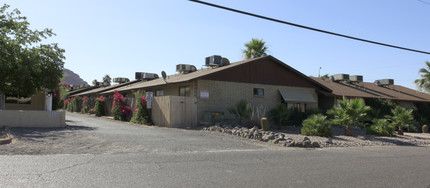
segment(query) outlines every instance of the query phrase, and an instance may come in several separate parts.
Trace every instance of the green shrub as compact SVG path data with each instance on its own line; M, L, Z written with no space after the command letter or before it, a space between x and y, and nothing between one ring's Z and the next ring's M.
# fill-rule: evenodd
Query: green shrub
M105 99L102 95L101 97L97 98L95 102L95 105L92 111L93 111L94 115L99 117L104 115L104 111Z
M113 100L112 105L112 112L114 116L114 119L117 120L126 121L128 118L130 114L131 110L131 108L126 105L126 98L116 90L114 90Z
M292 107L288 109L290 114L289 117L286 122L287 125L293 125L298 126L296 125L301 125L303 121L307 118L307 114L306 112L302 112L300 108L296 107Z
M386 119L376 119L372 121L373 124L367 129L367 133L370 134L380 136L390 136L390 137L394 136L395 126Z
M279 127L277 128L281 128L281 125L284 125L288 119L290 115L290 112L287 107L283 104L279 104L274 108L269 111L269 118L271 122Z
M89 100L87 96L84 96L82 99L82 108L80 112L83 113L89 113L90 111L90 109Z
M145 91L139 91L141 92L136 92L134 93L136 106L134 110L134 113L132 119L131 117L131 122L137 123L140 124L151 124L151 116L148 109L147 108L146 94Z
M366 105L371 107L373 109L369 111L368 114L371 119L382 119L392 115L392 114L391 110L395 108L398 105L396 104L390 100L386 99L374 98L368 98L370 99L365 99L365 103Z
M325 116L321 114L316 114L312 115L303 121L303 126L301 130L301 134L309 136L316 136L331 137L333 133L332 134L332 129L326 116Z
M415 120L416 120L421 124L419 125L429 124L430 122L430 115L429 117L430 111L430 104L428 103L414 103L417 109L413 111L413 115Z
M397 108L392 109L392 113L393 115L390 119L393 125L398 128L398 133L399 135L403 135L403 130L404 128L408 129L408 131L412 132L416 132L417 131L415 126L412 124L415 122L412 114L412 109L406 109L400 106L395 107Z

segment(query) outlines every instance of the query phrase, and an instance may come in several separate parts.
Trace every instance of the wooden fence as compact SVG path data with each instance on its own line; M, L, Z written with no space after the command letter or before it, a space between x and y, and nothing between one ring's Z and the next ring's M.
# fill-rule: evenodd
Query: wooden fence
M152 120L156 126L160 126L174 128L197 127L197 99L192 97L176 96L161 96L159 97L154 97L152 101ZM105 105L104 107L105 115L112 116L112 104L113 98L109 97L105 99ZM131 97L126 100L127 106L131 107L131 116L133 115L135 106L135 99ZM89 99L89 104L92 109L95 104L95 99Z
M176 128L197 127L197 101L194 97L172 96L161 96L159 97L154 97L152 104L152 119L155 125L168 127L172 128Z

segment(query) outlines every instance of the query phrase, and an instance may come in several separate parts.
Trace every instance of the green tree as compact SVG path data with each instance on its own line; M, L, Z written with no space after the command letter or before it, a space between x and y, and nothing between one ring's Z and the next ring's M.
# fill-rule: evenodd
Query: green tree
M428 93L430 93L430 62L428 61L426 61L426 65L425 67L420 69L419 72L421 75L420 74L420 79L416 79L414 82L420 91L424 91Z
M246 49L242 51L245 58L246 59L250 59L260 57L267 56L267 54L266 52L268 48L265 44L266 42L261 39L257 39L253 38L250 42L245 44Z
M363 124L362 122L367 114L366 112L372 109L370 107L365 105L364 100L360 98L348 99L344 97L343 98L342 100L338 100L339 106L335 106L331 109L327 111L327 114L333 115L334 119L331 120L332 124L340 126L345 126L345 135L350 136L352 136L351 127L352 126L362 126Z
M396 106L396 108L392 109L392 114L394 115L390 118L392 123L394 126L398 127L398 135L403 135L403 128L407 128L410 131L415 129L414 125L413 127L414 119L412 113L413 110L412 109L408 109L408 110L400 106Z
M111 85L111 81L112 81L111 77L107 74L102 78L103 83L105 83L107 85Z
M10 6L5 4L0 9L0 94L15 95L26 97L30 96L40 90L45 89L53 90L57 88L63 73L62 72L64 64L63 60L65 59L64 53L64 49L59 48L57 44L41 44L42 40L55 35L50 28L42 31L29 29L30 24L25 17L20 15L20 11L16 9L10 12L6 12Z

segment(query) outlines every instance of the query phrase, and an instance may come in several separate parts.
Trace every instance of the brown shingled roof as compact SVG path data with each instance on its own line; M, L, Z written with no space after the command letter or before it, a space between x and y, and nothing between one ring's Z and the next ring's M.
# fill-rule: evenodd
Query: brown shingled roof
M145 82L140 82L115 89L120 92L130 90L135 90L150 87L163 85L190 81L201 77L221 71L235 67L241 65L265 59L270 59L282 65L286 68L300 75L305 79L329 92L332 90L327 87L317 82L305 75L291 67L282 62L274 57L269 55L270 56L261 57L252 59L244 60L237 62L229 64L231 65L215 68L208 68L197 70L197 71L185 74L177 74L168 76L165 81L161 78L160 78ZM114 93L113 89L100 93L103 94Z
M311 77L314 80L324 85L332 90L332 94L336 96L357 97L364 98L380 98L385 99L405 101L424 102L430 102L430 95L425 93L424 93L411 89L398 85L393 85L388 87L384 87L378 86L373 83L366 82L354 83L342 83L334 82L330 80L325 80L321 78Z

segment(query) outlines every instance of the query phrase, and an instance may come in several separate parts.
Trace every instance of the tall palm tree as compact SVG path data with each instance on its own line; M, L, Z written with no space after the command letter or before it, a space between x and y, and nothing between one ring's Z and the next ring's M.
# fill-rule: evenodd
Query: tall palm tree
M419 90L424 91L430 93L430 62L428 61L426 61L426 67L420 69L419 72L421 75L420 74L420 79L416 79L414 82L417 86Z
M262 39L258 39L252 38L252 40L248 43L245 44L246 49L242 51L245 59L250 59L260 57L267 56L267 54L266 52L268 48L265 44L266 42Z
M338 100L339 106L335 106L331 109L327 111L327 114L333 115L334 119L331 120L334 125L345 126L345 135L350 136L352 136L351 126L358 126L362 125L363 120L367 114L366 112L372 109L368 106L366 106L364 100L360 98L347 99L344 96L342 100Z

